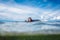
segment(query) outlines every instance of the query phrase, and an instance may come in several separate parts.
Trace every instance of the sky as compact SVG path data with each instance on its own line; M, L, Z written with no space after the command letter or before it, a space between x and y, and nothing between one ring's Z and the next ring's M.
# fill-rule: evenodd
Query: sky
M38 19L43 21L54 20L60 20L60 0L0 0L0 21L23 21L29 17L32 17L32 19Z

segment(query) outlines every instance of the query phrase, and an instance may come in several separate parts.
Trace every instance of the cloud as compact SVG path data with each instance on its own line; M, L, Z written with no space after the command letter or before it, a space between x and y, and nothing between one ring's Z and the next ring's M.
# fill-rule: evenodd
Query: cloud
M8 18L8 19L19 20L19 19L24 19L25 17L33 15L34 16L36 13L38 13L39 9L38 8L33 8L34 7L22 6L21 4L20 7L15 7L16 6L0 5L0 14L1 16L6 16L4 18L6 17L6 18ZM28 14L31 14L31 15ZM34 15L33 14L34 14Z
M44 21L45 20L55 19L53 18L58 19L60 19L60 17L59 16L60 16L59 14L60 10L59 12L60 8L59 10L57 9L59 6L59 4L57 8L57 5L56 7L52 9L53 8L49 9L47 8L49 8L53 5L51 4L47 4L49 5L44 6L44 8L34 7L30 7L32 6L18 4L13 1L15 0L9 0L7 3L9 4L0 3L0 19L7 20L15 20L19 21L27 19L28 17L32 17L34 19L39 19ZM59 15L58 17L56 18L56 15ZM43 0L45 1L47 0ZM13 3L13 4L12 5L12 3ZM45 8L47 9L44 9Z

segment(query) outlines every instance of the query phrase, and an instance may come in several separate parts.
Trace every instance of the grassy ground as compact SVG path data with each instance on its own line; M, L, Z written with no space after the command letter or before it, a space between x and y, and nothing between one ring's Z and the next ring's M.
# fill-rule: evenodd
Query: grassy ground
M55 35L43 35L39 34L41 35L23 35L11 36L0 36L0 40L60 40L60 34L55 34L57 35L53 34Z

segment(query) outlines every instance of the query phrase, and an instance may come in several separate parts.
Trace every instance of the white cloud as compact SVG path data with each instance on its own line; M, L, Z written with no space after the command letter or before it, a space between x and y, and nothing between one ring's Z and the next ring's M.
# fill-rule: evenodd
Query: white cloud
M1 16L5 16L5 18L8 18L8 19L14 19L14 20L24 19L27 18L27 16L30 16L33 15L34 18L34 15L39 12L39 9L38 8L33 8L34 7L22 6L21 4L20 7L15 7L16 6L0 5L0 14ZM31 14L31 15L28 14ZM33 14L34 14L34 15Z
M41 8L37 8L28 6L20 5L10 5L4 4L0 4L0 16L1 14L0 19L2 15L3 16L6 16L2 18L5 18L13 20L24 20L30 16L30 17L34 18L38 19L37 18L41 20L43 20L54 19L54 18L58 12L58 16L60 11L58 10L53 11L52 9L50 10L46 10ZM57 18L58 19L59 19L59 17ZM55 19L56 19L56 18L55 18Z

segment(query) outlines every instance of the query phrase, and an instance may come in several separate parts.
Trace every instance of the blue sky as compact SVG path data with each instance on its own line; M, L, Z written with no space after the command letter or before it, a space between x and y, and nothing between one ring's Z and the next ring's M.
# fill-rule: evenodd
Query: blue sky
M19 21L27 19L28 17L32 17L34 19L38 19L48 21L46 20L51 20L54 19L52 20L59 19L60 19L60 13L59 15L60 11L60 0L0 0L0 20L10 20Z

